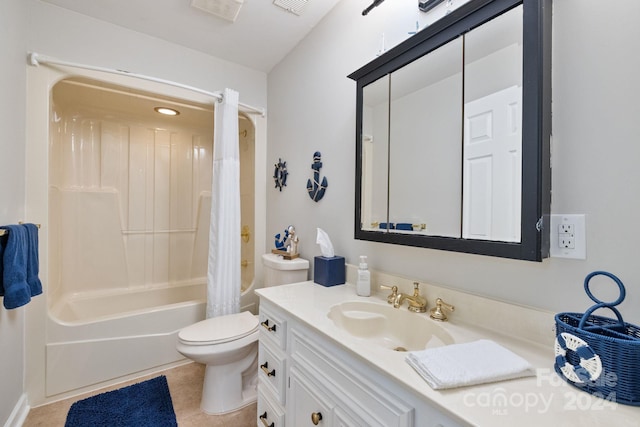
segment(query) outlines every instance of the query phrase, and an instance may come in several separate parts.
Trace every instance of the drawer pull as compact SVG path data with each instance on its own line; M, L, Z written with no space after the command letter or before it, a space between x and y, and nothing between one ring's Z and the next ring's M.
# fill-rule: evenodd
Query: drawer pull
M276 325L269 326L269 321L268 319L261 323L261 325L269 331L274 332L276 332Z
M275 427L275 423L273 422L270 424L268 424L267 416L267 412L265 410L264 414L260 415L259 418L262 422L265 427Z
M265 372L268 377L272 376L275 377L276 373L275 369L274 369L271 371L268 370L268 362L266 362L262 365L260 365L260 368Z
M314 425L318 425L323 418L322 419L322 414L319 412L315 412L311 414L311 418L312 422Z

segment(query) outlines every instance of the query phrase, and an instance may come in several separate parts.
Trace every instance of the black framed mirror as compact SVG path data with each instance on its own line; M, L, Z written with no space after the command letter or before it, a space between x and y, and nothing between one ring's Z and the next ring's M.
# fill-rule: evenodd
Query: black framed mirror
M549 242L548 220L551 195L550 147L551 119L551 0L472 0L350 75L357 82L356 105L356 183L355 239L526 260L539 261L548 256Z

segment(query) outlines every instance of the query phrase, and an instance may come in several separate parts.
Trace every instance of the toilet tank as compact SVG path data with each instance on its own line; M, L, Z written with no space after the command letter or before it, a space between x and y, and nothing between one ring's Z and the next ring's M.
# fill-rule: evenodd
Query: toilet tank
M306 281L309 267L309 261L301 258L296 258L288 261L279 255L269 253L263 255L264 286L266 287Z

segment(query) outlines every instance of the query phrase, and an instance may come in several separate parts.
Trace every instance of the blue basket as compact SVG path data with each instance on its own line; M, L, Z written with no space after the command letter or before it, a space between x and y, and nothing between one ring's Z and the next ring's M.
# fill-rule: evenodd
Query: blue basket
M626 295L626 291L621 281L611 273L600 271L595 271L586 276L584 283L584 287L587 294L596 304L583 313L560 313L555 316L556 330L556 340L555 347L556 357L554 367L557 373L566 381L584 391L611 401L629 405L640 406L640 327L624 322L620 313L615 307L623 301ZM589 288L589 281L596 275L603 275L612 279L620 288L620 296L615 302L604 302L594 297ZM616 315L615 319L593 315L594 311L601 308L608 308Z

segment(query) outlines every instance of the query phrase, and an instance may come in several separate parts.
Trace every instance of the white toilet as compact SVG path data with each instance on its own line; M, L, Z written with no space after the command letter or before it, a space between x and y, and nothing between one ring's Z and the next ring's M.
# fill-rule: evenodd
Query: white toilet
M258 318L249 312L236 313L204 320L182 329L178 335L177 351L189 359L206 365L201 405L201 409L208 414L222 414L237 410L256 401L257 392ZM301 259L285 260L281 257L273 254L264 254L264 287L306 281L309 264L308 260Z

